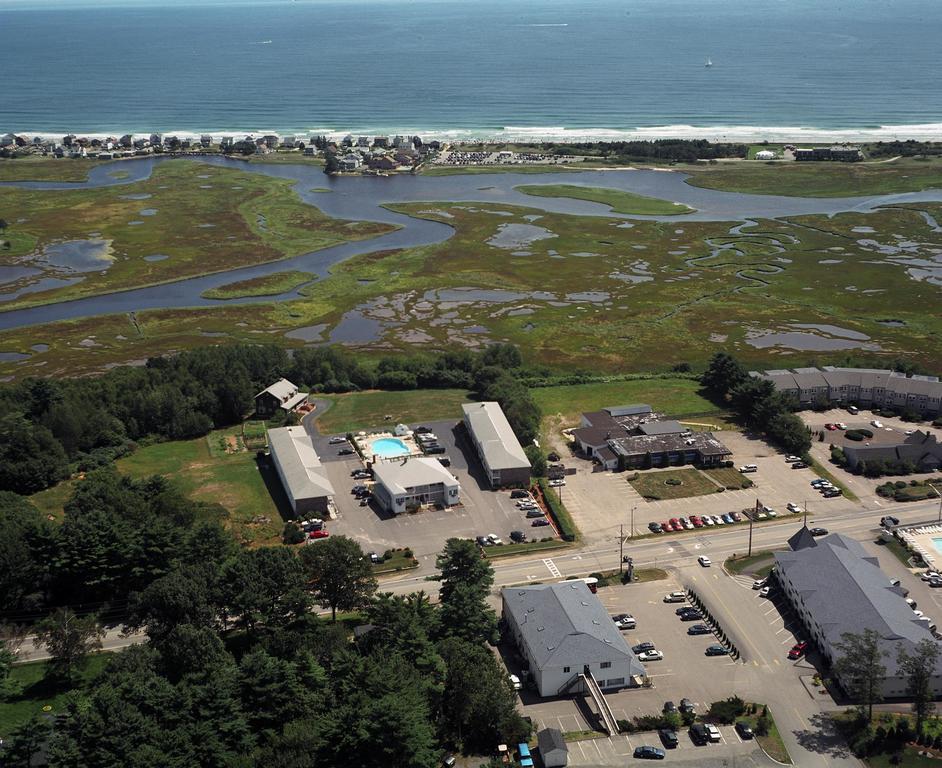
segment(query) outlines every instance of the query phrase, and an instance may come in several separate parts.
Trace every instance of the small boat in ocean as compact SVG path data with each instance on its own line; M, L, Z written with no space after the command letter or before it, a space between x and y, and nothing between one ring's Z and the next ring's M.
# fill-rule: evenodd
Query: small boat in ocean
M706 68L709 68L713 66L712 60L708 57L706 60L705 65Z

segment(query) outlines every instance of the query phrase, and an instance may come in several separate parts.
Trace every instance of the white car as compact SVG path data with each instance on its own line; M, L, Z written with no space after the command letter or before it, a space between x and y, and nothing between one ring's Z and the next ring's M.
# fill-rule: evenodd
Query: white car
M711 567L711 561L708 557L704 556L698 556L698 563L703 567Z
M705 526L713 526L714 522L712 518L708 515L703 515L701 519Z
M488 541L493 545L502 545L503 541L500 537L495 534L489 534L487 537Z
M651 650L640 653L637 657L639 661L644 662L658 661L663 660L663 653L658 650Z
M561 487L566 485L565 480L561 479L555 480L550 480L548 485L552 487Z
M799 461L801 461L801 457L793 455L787 455L784 460L788 463L793 463Z
M760 508L767 516L773 518L778 516L774 509L768 506L764 505Z
M739 468L739 473L753 473L758 471L758 466L754 464L747 464Z
M346 443L348 438L340 436L329 437L328 443L331 445L335 445L345 443Z
M759 591L759 596L763 598L767 598L771 591L771 586L765 586Z
M709 740L712 742L717 742L721 741L721 736L720 732L716 726L712 724L708 723L705 726L708 736Z
M871 421L871 426L875 427L876 428L881 429L883 428L883 424L879 420L875 419Z
M787 505L788 510L793 513L798 513L803 512L801 508L798 504L790 501Z
M757 590L764 588L767 584L767 579L760 579L754 581L752 585L752 589Z
M518 676L514 674L510 674L509 679L512 686L515 691L518 691L522 689L522 684Z
M909 436L915 433L915 430L911 429L908 429L905 431L905 435Z
M836 425L839 431L840 430L845 430L848 428L846 424L842 422Z
M711 515L714 525L725 525L725 523L722 519L722 518L717 515Z

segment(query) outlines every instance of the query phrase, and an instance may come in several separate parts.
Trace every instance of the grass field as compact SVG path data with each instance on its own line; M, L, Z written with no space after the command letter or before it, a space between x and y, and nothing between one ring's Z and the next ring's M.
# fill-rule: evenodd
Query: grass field
M700 386L696 380L689 378L642 378L608 382L535 388L531 390L534 399L546 417L559 415L563 424L576 424L583 412L595 411L608 406L635 404L649 404L656 410L672 416L707 413L716 410L716 406L699 394Z
M42 714L44 706L50 706L53 714L63 711L68 695L72 688L58 683L50 682L45 676L47 666L46 662L33 662L13 667L10 677L12 682L21 686L21 693L7 699L0 699L0 739L8 736L15 728L29 720L32 716ZM101 671L108 658L107 654L91 655L78 681L79 688L85 685Z
M768 717L770 724L768 733L764 736L756 735L756 739L765 752L773 759L779 763L791 765L792 761L790 756L775 722L772 710L768 710ZM755 730L758 715L743 715L736 720L743 720L749 723L753 730Z
M413 390L409 391L372 391L339 395L321 396L333 404L322 416L317 418L318 429L324 434L344 433L386 424L393 426L398 423L418 424L424 421L442 420L452 418L457 422L462 418L461 404L470 400L465 390Z
M299 199L289 180L180 160L158 164L149 179L128 185L90 189L45 191L9 187L0 189L0 210L28 212L27 216L9 219L3 237L11 246L0 255L0 266L30 266L36 271L3 286L5 292L24 291L20 296L4 303L4 309L52 302L154 284L250 265L271 262L346 242L373 237L395 228L379 222L350 222L329 217ZM55 287L45 287L38 281L52 279Z
M543 197L562 197L595 202L610 206L612 212L639 215L679 215L691 213L694 209L682 204L614 189L562 184L553 185L528 185L516 186L516 190L528 195Z
M546 165L527 165L515 166L507 165L485 166L468 166L424 165L420 171L420 175L435 176L470 175L501 173L520 173L527 174L554 173L583 170L597 166L583 163L574 163L572 164Z
M769 568L774 562L774 552L771 550L763 550L750 555L732 556L726 559L724 566L730 573L737 574L742 574L744 573L756 576L763 576L767 573L760 573Z
M59 159L39 156L27 156L14 159L0 159L0 181L49 181L82 182L86 180L90 168L100 164L100 161L63 158Z
M201 294L204 298L215 299L231 299L235 298L272 296L287 292L317 278L314 274L302 271L286 271L232 283L207 290Z
M639 473L636 479L628 481L637 492L647 500L675 499L705 495L717 492L717 486L698 470L690 468L676 469L645 471Z
M942 188L942 159L935 158L930 160L907 159L890 162L861 162L857 163L813 162L785 163L770 165L759 163L720 163L706 167L684 167L693 174L687 182L694 186L726 191L805 197L837 197L888 194Z
M745 489L753 486L754 484L750 479L741 473L734 467L724 467L722 468L713 468L701 470L703 473L724 487L728 490L737 489Z
M118 470L133 477L144 477L154 474L166 475L184 493L194 500L221 504L229 513L224 523L244 542L250 544L274 543L279 540L283 525L282 510L285 503L280 484L273 472L260 470L253 451L213 456L210 452L207 437L193 440L161 443L142 448L117 462Z

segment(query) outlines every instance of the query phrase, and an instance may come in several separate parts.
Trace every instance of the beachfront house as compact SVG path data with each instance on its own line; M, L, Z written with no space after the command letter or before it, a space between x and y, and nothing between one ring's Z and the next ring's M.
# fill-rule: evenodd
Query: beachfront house
M210 147L213 143L213 137L210 135L201 135L200 139L200 143L202 147L206 148Z

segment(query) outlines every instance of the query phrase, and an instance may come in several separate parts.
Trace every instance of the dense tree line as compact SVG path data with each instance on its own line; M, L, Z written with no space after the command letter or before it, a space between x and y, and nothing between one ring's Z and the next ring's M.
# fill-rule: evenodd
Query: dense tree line
M730 143L717 143L702 139L660 139L651 141L642 140L594 142L564 144L546 143L539 146L540 150L560 154L591 155L619 160L689 162L722 158L746 158L748 151L748 146L744 144Z
M925 142L910 139L903 141L896 140L892 141L881 141L867 146L867 152L872 157L892 157L901 156L905 157L922 156L928 157L942 155L942 143L936 142Z
M283 547L241 551L232 545L211 547L200 557L188 546L145 588L132 593L128 628L145 630L149 641L111 656L104 670L85 688L72 694L63 719L54 729L40 718L28 722L12 735L6 756L17 766L46 741L53 768L96 766L241 766L431 768L440 764L444 747L478 753L493 751L497 744L528 738L529 726L516 711L516 699L502 665L486 643L496 639L496 616L485 602L494 574L470 541L450 540L438 560L441 571L440 603L434 606L423 592L406 596L377 595L364 554L356 543L340 536L294 551ZM340 601L341 608L362 610L367 632L353 641L344 626L318 617L311 611L314 604L332 607L337 569L359 586ZM9 660L0 653L0 667Z
M512 414L508 414L524 441L535 433L539 415L522 382L528 377L546 377L547 371L524 369L518 349L508 345L495 345L480 352L461 350L411 356L388 356L371 363L340 347L303 348L290 355L286 349L270 345L232 345L210 347L152 359L140 367L120 367L95 378L63 379L31 379L0 386L0 489L27 494L49 487L76 470L91 469L106 464L133 449L136 442L147 439L186 439L201 436L213 429L239 422L252 411L254 394L282 376L315 393L368 389L463 388L500 401Z
M725 353L716 353L711 359L707 369L701 378L701 382L714 401L732 409L746 426L764 434L772 442L792 453L802 454L808 451L811 445L809 432L800 418L793 412L797 404L776 391L772 382L750 376L747 370L733 357Z

